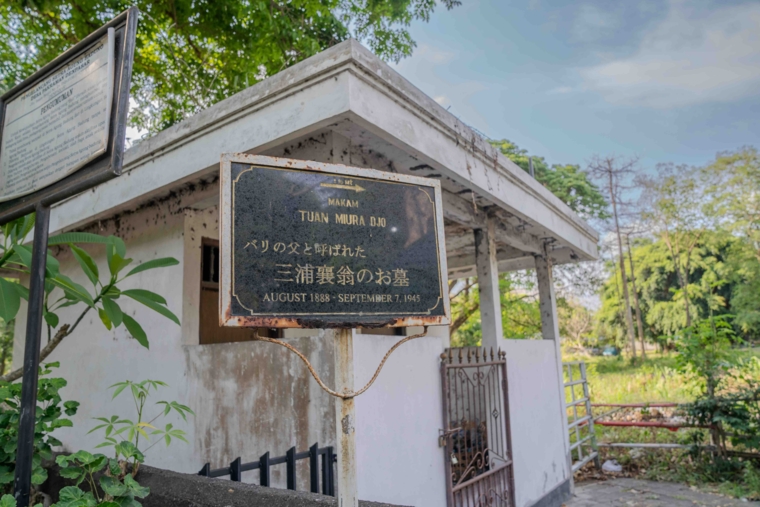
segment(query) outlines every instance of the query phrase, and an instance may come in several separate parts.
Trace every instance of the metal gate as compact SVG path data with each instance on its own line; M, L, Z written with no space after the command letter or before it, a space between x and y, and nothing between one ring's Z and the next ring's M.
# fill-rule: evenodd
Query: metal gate
M441 356L441 372L443 392L443 429L440 436L440 445L445 448L445 468L447 476L447 498L449 507L515 507L514 481L505 352L470 347L447 349Z

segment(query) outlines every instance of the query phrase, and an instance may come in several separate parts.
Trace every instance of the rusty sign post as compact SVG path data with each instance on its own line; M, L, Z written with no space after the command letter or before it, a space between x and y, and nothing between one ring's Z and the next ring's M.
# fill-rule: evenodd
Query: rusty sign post
M230 153L221 157L221 193L220 197L221 263L220 317L221 326L265 328L336 328L335 389L326 386L306 357L287 342L257 335L257 339L282 345L300 357L322 389L341 400L336 407L339 506L358 507L355 443L356 421L353 398L366 391L379 374L389 355L406 341L426 335L422 333L401 339L387 352L371 380L362 389L354 389L353 329L363 328L447 325L450 317L440 182L431 179L339 165Z

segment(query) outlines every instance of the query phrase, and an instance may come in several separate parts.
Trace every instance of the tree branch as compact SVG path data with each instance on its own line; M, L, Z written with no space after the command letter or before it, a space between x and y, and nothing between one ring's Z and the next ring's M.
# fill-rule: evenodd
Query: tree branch
M71 334L89 311L91 307L88 306L78 318L72 326L65 324L57 331L55 335L41 351L40 354L40 363L48 357L53 351L63 340L65 338ZM13 382L23 376L23 367L10 372L6 375L0 377L0 381L9 382Z

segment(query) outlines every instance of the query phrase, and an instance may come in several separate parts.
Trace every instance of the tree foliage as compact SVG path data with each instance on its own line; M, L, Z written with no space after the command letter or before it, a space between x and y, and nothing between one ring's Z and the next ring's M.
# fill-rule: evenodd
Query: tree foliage
M534 281L529 277L521 273L501 273L499 280L503 333L507 339L534 338L540 335L541 327L537 290ZM463 288L453 295L452 302L452 313L454 321L451 327L452 339L452 346L480 346L482 336L479 303L479 293L475 279L467 279Z
M574 211L586 218L590 217L603 219L609 217L607 201L597 186L589 177L588 173L582 170L579 165L569 164L554 164L550 166L542 156L530 156L527 150L518 147L515 143L503 139L490 141L492 145L508 158L525 171L529 172L529 158L533 158L533 165L536 179L564 202Z
M760 270L760 264L745 239L719 230L705 230L690 253L688 293L692 318L698 321L713 316L732 315L738 333L745 339L757 339L760 335ZM668 347L674 346L687 326L684 301L685 294L675 268L671 251L663 239L642 238L633 243L632 254L634 259L637 290L640 301L646 339ZM601 306L597 318L599 334L612 341L622 345L625 329L622 312L621 279L619 267L610 263L608 267L609 275L601 290Z
M132 125L153 132L159 131L249 86L354 35L363 40L381 57L395 61L411 54L415 44L407 29L412 20L427 20L437 5L437 0L276 0L264 1L232 0L221 1L201 0L77 0L73 2L59 2L48 0L7 0L0 7L0 91L8 89L128 7L136 5L141 13L138 29L131 96L137 105L130 120ZM457 0L439 0L448 9L460 4Z

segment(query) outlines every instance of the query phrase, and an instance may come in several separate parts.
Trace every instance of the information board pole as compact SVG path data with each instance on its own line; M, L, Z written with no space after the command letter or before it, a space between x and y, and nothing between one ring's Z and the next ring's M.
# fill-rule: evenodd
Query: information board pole
M0 225L4 225L32 213L36 212L30 279L14 488L17 507L29 507L31 495L39 365L45 296L46 263L51 206L119 176L122 172L126 125L129 108L129 94L139 12L134 5L87 36L15 87L0 96Z
M40 348L45 288L46 263L50 214L50 206L40 203L36 208L32 263L30 274L30 282L23 371L22 388L14 489L17 507L28 507L30 498L31 481L33 462L36 410L37 404L38 373L40 358Z
M336 407L336 432L338 436L337 446L338 460L338 507L358 507L358 498L355 433L355 404L354 397L339 398ZM335 360L336 392L345 394L354 393L353 329L337 329Z

